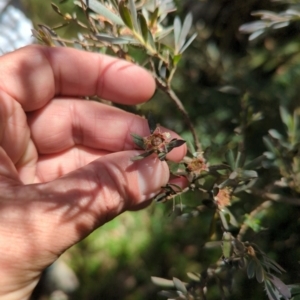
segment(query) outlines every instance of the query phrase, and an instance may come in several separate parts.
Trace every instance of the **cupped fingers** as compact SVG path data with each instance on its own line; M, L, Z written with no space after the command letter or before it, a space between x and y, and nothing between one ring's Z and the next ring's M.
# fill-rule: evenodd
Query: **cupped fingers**
M39 110L28 114L28 121L31 131L32 138L40 154L50 154L59 153L75 146L80 145L94 149L100 149L105 151L114 152L138 148L133 142L132 133L145 137L149 136L150 132L147 120L139 116L124 111L114 107L93 101L82 100L78 99L56 99L49 102L46 106ZM182 159L186 153L186 145L173 149L166 157L171 160L178 161ZM181 139L176 133L161 127L161 132L170 132L170 138Z

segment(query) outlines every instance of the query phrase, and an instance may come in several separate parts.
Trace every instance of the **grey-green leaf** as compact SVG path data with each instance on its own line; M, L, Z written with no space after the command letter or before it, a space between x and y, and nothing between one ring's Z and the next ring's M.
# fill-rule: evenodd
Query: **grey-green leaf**
M255 273L256 279L259 283L262 283L263 282L265 278L264 277L264 272L263 268L261 264L257 262L256 265Z
M249 279L253 278L255 274L256 263L254 259L251 259L248 264L247 267L247 275Z
M222 243L221 245L224 258L230 258L232 254L233 250L232 243L232 236L230 232L224 232L223 235L222 239Z
M271 268L275 271L279 273L285 272L285 270L276 262L272 259L268 257L265 255L264 254L263 263L266 267L270 267Z
M106 42L112 44L119 44L117 45L126 44L139 44L139 42L134 39L135 38L125 36L119 37L117 37L111 36L107 34L102 34L102 33L100 34L96 34L95 36L99 41Z
M231 149L227 151L225 155L227 163L229 164L232 169L234 169L235 165L235 160L233 151Z
M189 278L190 279L193 281L198 282L200 282L201 278L201 275L198 273L192 272L188 272L187 275Z
M153 283L158 286L172 288L174 287L174 282L171 280L166 279L158 277L152 276L151 279L152 283Z
M296 295L298 295L299 294L300 296L300 284L290 284L292 285L288 285L289 291L290 289L291 294Z
M273 144L269 138L265 136L264 138L263 136L263 141L265 145L268 149L270 151L274 154L277 155L278 152L276 148L275 148Z
M197 33L194 33L185 44L181 48L179 52L182 53L187 49L197 36Z
M244 167L244 168L249 170L250 169L256 168L260 167L262 163L266 158L265 154L260 156L247 163Z
M281 298L277 290L275 289L274 288L270 281L266 280L265 282L265 286L266 292L268 296L269 300L280 300Z
M270 279L275 287L276 287L279 292L286 300L291 298L291 293L287 285L282 282L278 277L272 275L271 274Z
M173 277L173 282L176 289L181 292L185 295L187 295L187 290L185 284L177 278Z
M181 22L179 17L177 15L174 20L174 39L175 49L175 53L178 53L180 49L179 42L180 35L181 31Z
M156 47L154 39L151 32L148 30L148 34L147 39L148 39L147 44L150 45L151 48L155 51L156 51Z
M192 14L190 13L188 13L184 20L181 30L178 42L178 49L181 49L185 43L187 36L191 28L192 24L192 19L193 21Z
M169 27L164 28L159 32L155 33L155 36L156 40L160 40L162 39L171 33L173 29L173 26L169 26Z
M283 137L278 131L274 129L270 129L268 132L272 138L273 137L275 139L281 140Z
M258 176L257 172L253 170L243 170L242 173L243 179L247 180L250 179L257 178Z
M112 23L123 26L124 24L124 23L121 18L112 12L101 3L99 1L95 0L91 0L87 1L88 0L83 0L84 3L92 10L96 13L99 14L103 16L112 22ZM81 6L81 2L79 1L75 1L75 4Z
M292 117L288 112L286 108L282 106L280 106L280 114L282 121L286 126L288 128L290 128L290 126L292 122Z

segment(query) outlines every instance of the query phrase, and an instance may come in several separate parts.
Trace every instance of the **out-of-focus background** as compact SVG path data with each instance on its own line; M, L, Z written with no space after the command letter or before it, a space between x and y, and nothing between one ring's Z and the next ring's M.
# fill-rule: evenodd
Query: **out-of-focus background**
M197 38L184 54L173 83L176 91L182 100L199 134L201 142L211 162L222 162L227 149L236 149L239 141L235 129L243 108L241 94L248 92L253 113L260 113L263 118L247 128L245 148L248 157L253 158L267 150L262 139L272 127L284 134L285 128L280 119L279 106L284 104L291 112L299 106L300 88L300 57L299 22L274 31L265 31L259 39L248 40L248 35L239 32L240 25L258 19L250 13L259 10L283 11L291 5L297 10L300 1L241 0L177 0L178 13L182 18L191 10L194 21L194 29L198 34ZM79 244L69 250L52 266L47 270L32 299L79 299L93 300L99 299L145 300L164 299L156 294L159 290L151 281L151 276L169 278L176 277L185 281L187 272L200 272L221 257L221 248L205 249L203 245L207 239L213 213L210 209L190 218L183 218L172 210L172 202L164 204L153 203L148 209L137 212L127 212L96 231ZM300 216L299 201L295 206L272 201L267 211L262 210L257 220L260 233L250 229L249 238L256 243L288 271L281 277L286 283L300 283L300 246ZM29 0L19 1L1 1L0 9L0 51L4 53L32 41L30 28L42 23L52 27L62 22L61 18L51 8L50 1ZM163 94L158 92L152 101L143 107L144 112L151 108L159 123L180 133L188 139L189 134L180 114ZM264 288L253 279L249 280L245 271L241 270L235 278L231 299L267 299ZM244 193L242 197L232 204L232 210L242 218L265 200L261 197ZM281 179L277 169L271 167L260 170L260 188L275 178ZM183 210L187 210L191 206L201 204L202 196L195 193L189 193L182 198ZM71 0L59 5L63 12L79 12ZM60 29L59 34L68 38L77 36L76 27ZM218 289L212 285L207 299L221 299ZM296 198L300 195L287 189L285 194ZM170 24L176 13L170 16ZM52 1L58 5L60 1Z

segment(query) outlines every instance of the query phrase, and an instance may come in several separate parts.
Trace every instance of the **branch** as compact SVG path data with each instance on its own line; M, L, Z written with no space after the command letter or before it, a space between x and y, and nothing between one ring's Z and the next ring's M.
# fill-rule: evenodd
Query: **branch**
M272 202L268 200L266 201L265 201L260 205L253 210L249 215L250 220L251 219L255 218L255 216L263 210L268 209L272 204ZM242 239L249 227L249 225L245 223L243 223L237 236L237 239L240 241L242 241Z
M272 201L279 202L292 205L300 206L300 198L294 198L283 196L279 194L265 192L260 190L251 190L252 194L258 196L267 200L257 207L251 212L249 216L250 218L254 218L258 213L265 209L267 209L272 205ZM240 229L239 233L237 237L240 241L242 238L248 229L250 227L246 224L244 222Z
M189 117L187 112L184 107L181 101L177 96L170 86L169 86L160 78L153 71L153 75L155 79L157 86L164 92L168 95L170 99L174 102L178 109L182 114L192 134L196 151L198 152L202 152L202 147L197 135L196 131Z
M251 189L251 193L256 196L258 196L265 199L271 200L276 202L280 202L293 205L300 206L300 198L293 197L289 197L274 193L266 192L262 190L255 189Z

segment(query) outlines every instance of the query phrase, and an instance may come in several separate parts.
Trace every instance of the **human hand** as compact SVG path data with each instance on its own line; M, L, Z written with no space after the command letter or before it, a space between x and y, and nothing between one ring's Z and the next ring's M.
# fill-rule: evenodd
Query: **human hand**
M42 271L67 249L82 239L98 227L126 210L134 210L146 205L149 201L169 180L169 171L166 163L152 156L146 158L141 161L133 162L129 159L138 154L130 134L135 133L141 136L149 135L147 121L140 117L100 103L79 99L83 96L97 95L105 99L124 104L137 104L145 101L154 94L155 84L151 76L144 70L127 62L99 54L84 52L67 48L49 48L38 46L30 46L0 57L0 216L0 299L28 299L38 281ZM179 161L185 155L186 147L182 146L171 151L168 155L169 159ZM171 132L172 138L180 138L175 133Z

